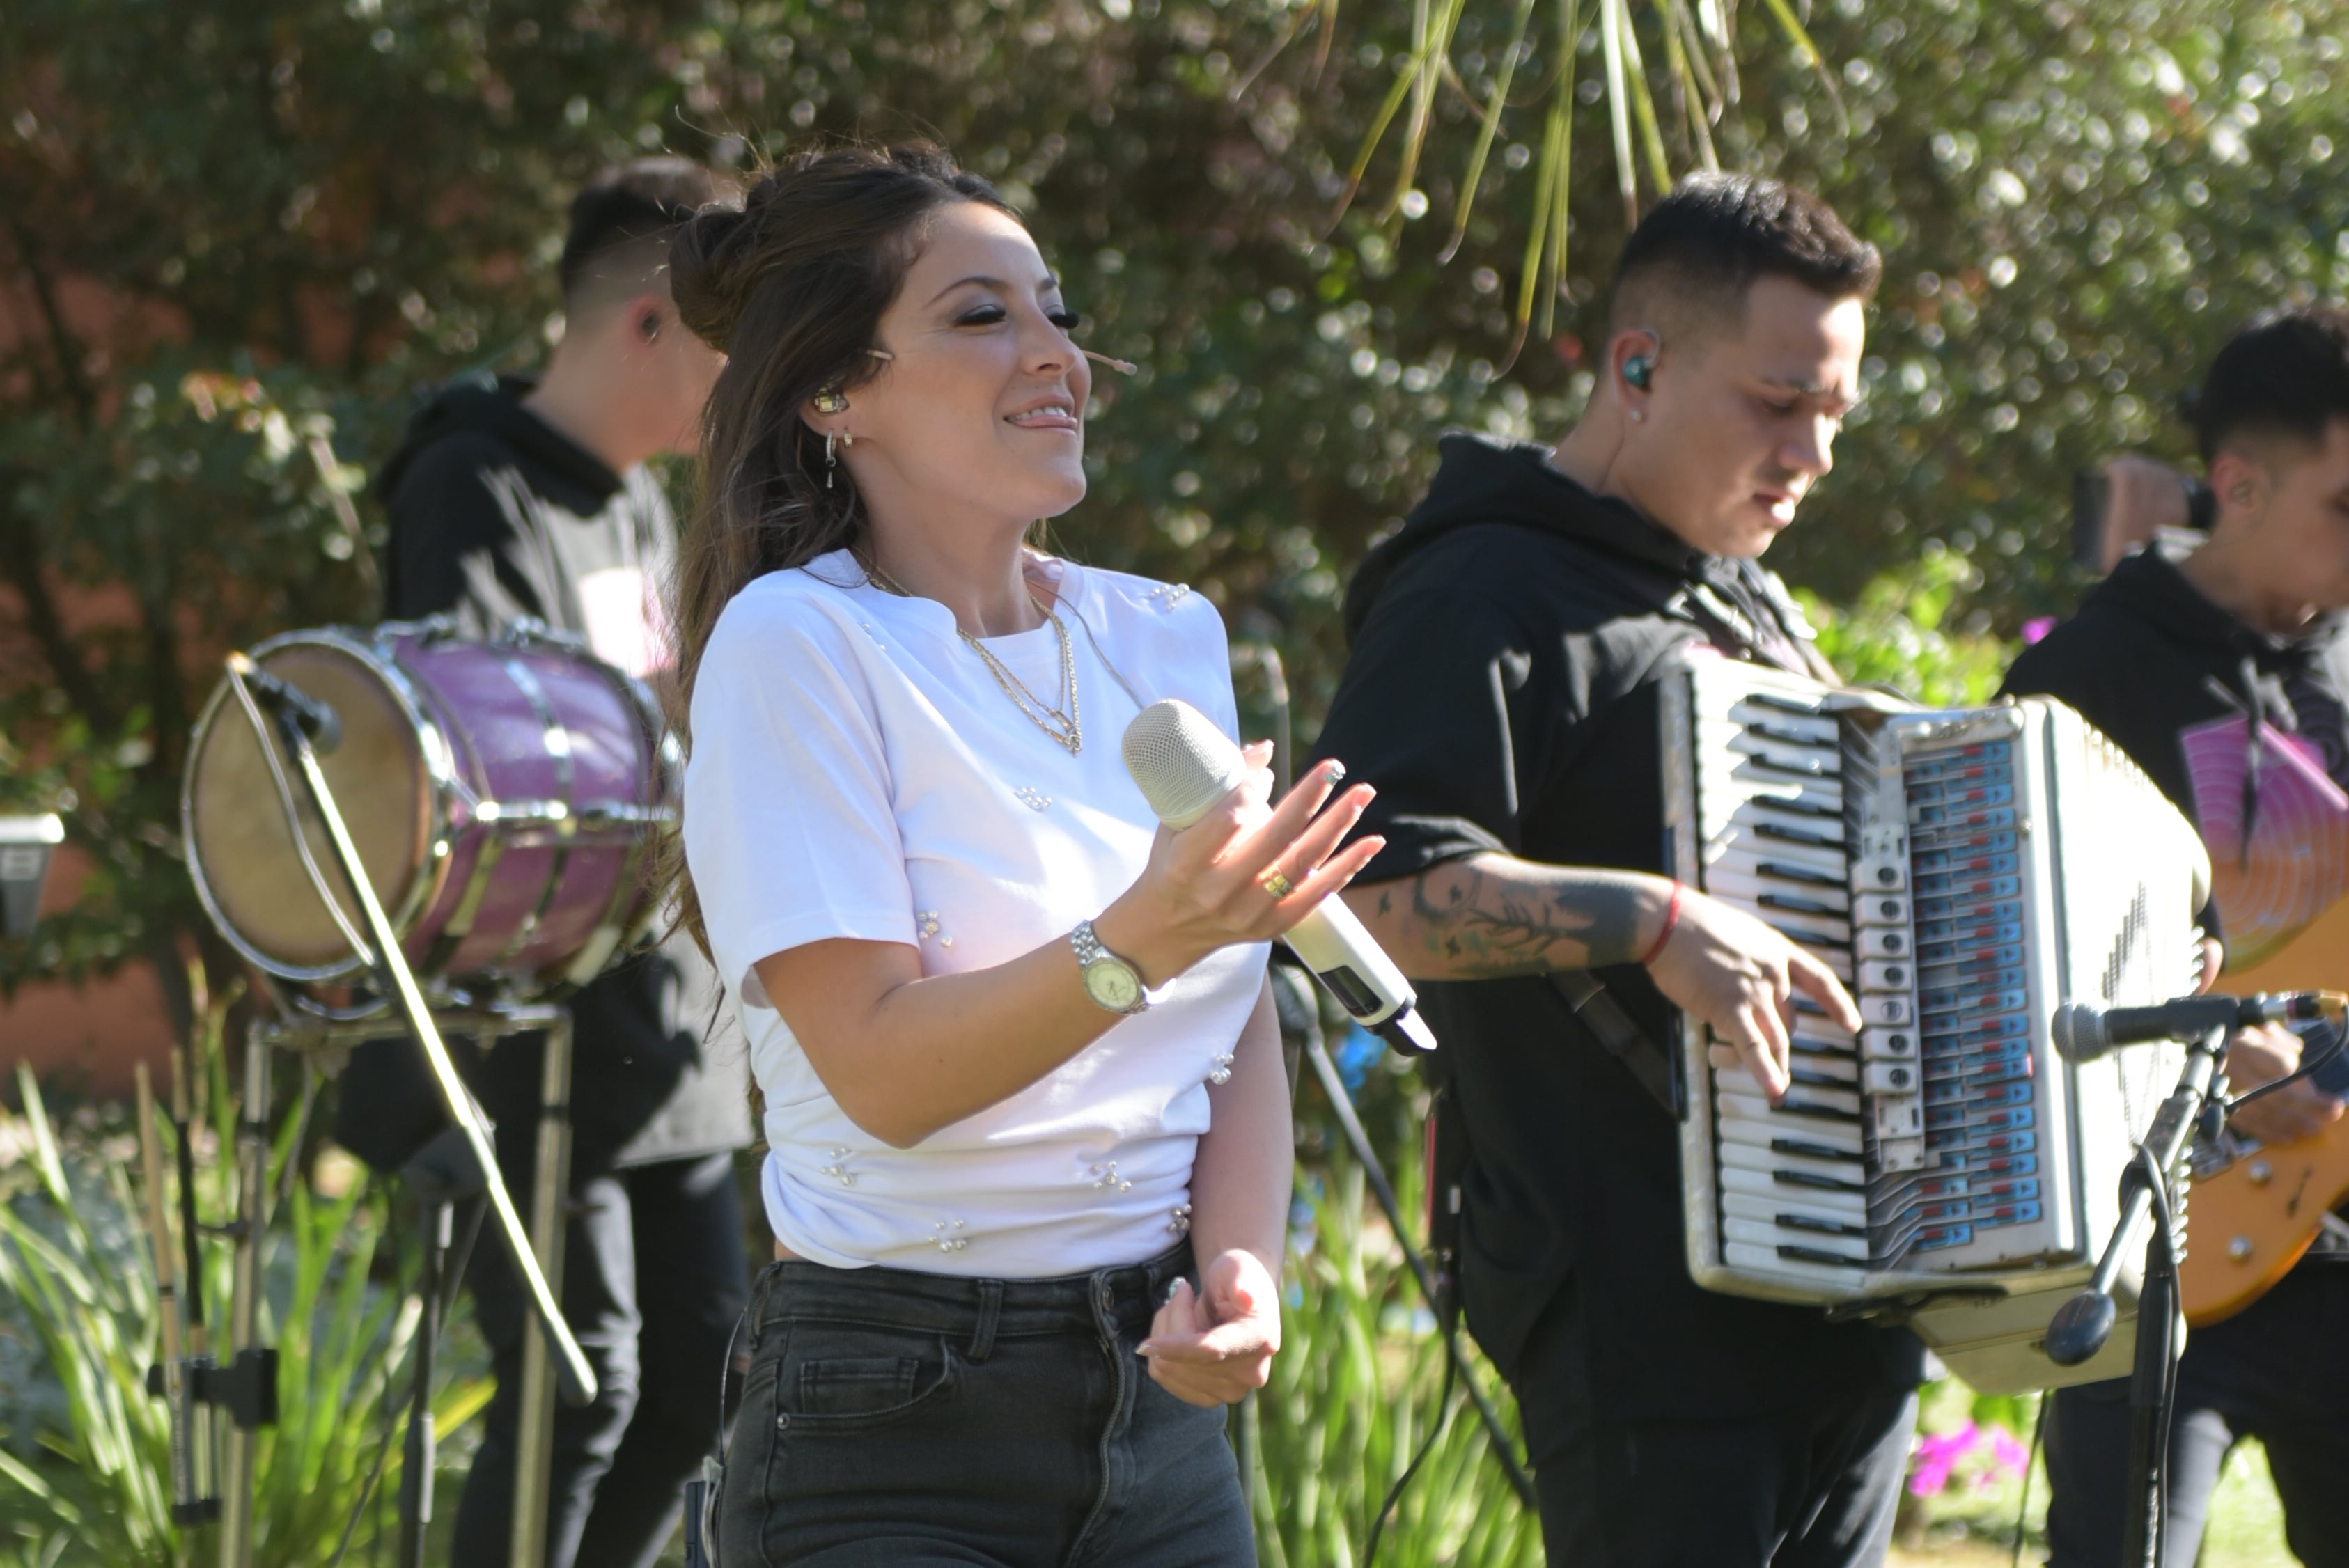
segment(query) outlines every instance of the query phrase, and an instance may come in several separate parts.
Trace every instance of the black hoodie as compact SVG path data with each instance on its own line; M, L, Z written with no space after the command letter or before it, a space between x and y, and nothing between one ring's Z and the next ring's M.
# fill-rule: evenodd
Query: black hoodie
M412 419L404 443L379 472L376 489L391 514L392 531L386 578L386 613L396 619L451 613L470 635L486 635L501 623L529 614L562 630L590 633L581 584L597 573L636 569L656 583L666 573L675 538L675 521L657 479L641 465L620 475L522 406L530 383L510 379L453 383L422 407Z
M604 591L630 575L657 586L674 550L675 521L657 478L640 466L621 476L522 407L528 382L456 382L422 407L377 482L391 520L385 612L393 620L449 614L473 637L524 614L584 635L616 662L626 663L631 620L638 635L651 632L641 594ZM747 1141L742 1044L730 1026L709 1031L719 1011L717 978L685 938L674 936L658 950L626 961L574 996L574 1169L577 1175L737 1147ZM396 1166L446 1124L435 1095L406 1042L360 1047L342 1081L336 1138L378 1166ZM486 1109L527 1149L538 1099L537 1037L509 1040L468 1072Z
M2277 638L2255 630L2206 598L2172 562L2155 551L2130 555L2088 594L2075 615L2023 653L2005 676L2004 692L2052 696L2068 704L2115 740L2190 820L2195 807L2178 734L2181 730L2239 712L2257 712L2277 728L2313 742L2334 782L2349 787L2349 737L2344 737L2344 697L2349 691L2349 620L2325 616L2294 640Z
M1397 535L1369 553L1347 597L1352 655L1315 752L1338 758L1380 790L1361 830L1388 839L1361 883L1408 876L1444 860L1495 850L1539 862L1663 872L1666 862L1655 669L1666 653L1694 641L1789 669L1816 670L1807 625L1775 578L1754 564L1703 556L1619 500L1596 497L1550 465L1547 448L1451 435L1431 490ZM1591 1037L1547 980L1531 977L1421 986L1472 1146L1463 1234L1463 1300L1473 1330L1499 1366L1513 1375L1535 1321L1572 1278L1586 1317L1591 1391L1609 1419L1724 1419L1782 1415L1920 1375L1917 1342L1902 1332L1827 1323L1819 1313L1699 1290L1685 1270L1677 1125L1627 1068ZM1639 965L1602 971L1608 988L1651 1037L1660 1037L1668 1006Z

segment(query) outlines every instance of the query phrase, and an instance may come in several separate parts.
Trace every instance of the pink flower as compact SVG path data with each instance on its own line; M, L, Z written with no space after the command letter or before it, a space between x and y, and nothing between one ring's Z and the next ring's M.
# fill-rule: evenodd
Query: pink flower
M1980 1434L1975 1423L1969 1421L1956 1432L1920 1436L1913 1452L1909 1490L1914 1496L1930 1497L1946 1490L1956 1464L1978 1443Z
M1913 1449L1909 1488L1913 1496L1930 1497L1947 1490L1962 1467L1972 1488L1984 1491L2001 1480L2021 1476L2028 1459L2026 1449L2002 1427L1984 1429L1971 1421L1952 1432L1919 1435Z

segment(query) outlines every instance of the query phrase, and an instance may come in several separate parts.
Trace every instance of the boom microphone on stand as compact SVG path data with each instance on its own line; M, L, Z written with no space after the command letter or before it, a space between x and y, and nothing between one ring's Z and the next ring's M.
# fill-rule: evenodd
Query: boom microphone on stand
M2271 1023L2308 1022L2328 1016L2326 993L2304 992L2247 996L2208 995L2178 998L2154 1006L2100 1008L2085 1004L2066 1004L2055 1009L2051 1026L2052 1040L2059 1054L2076 1064L2093 1061L2125 1045L2171 1040L2192 1040L2215 1029L2232 1030Z

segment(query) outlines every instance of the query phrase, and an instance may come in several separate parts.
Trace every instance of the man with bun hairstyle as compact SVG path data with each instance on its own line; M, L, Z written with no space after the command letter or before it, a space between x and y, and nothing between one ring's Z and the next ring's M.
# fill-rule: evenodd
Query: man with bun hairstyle
M2193 411L2215 511L2208 541L2179 560L2155 547L2122 559L2072 618L2023 654L2006 676L2007 692L2055 696L2114 738L2189 819L2198 811L2181 736L2195 727L2248 714L2288 736L2337 784L2349 789L2349 308L2321 303L2270 311L2247 325L2218 354ZM2238 1315L2191 1332L2180 1364L2168 1452L2168 1564L2193 1563L2227 1453L2245 1435L2263 1441L2293 1554L2316 1568L2349 1564L2349 1496L2338 1483L2349 1455L2349 1246L2329 1227L2279 1284ZM2128 1379L2057 1390L2047 1426L2049 1563L2055 1568L2101 1568L2119 1563L2125 1511L2130 1506ZM2349 1075L2339 1059L2245 1106L2230 1119L2238 1136L2273 1145L2316 1134L2341 1118ZM2237 1034L2227 1048L2230 1092L2239 1095L2292 1072L2303 1053L2300 1037L2271 1025ZM2183 525L2187 494L2173 476L2145 488ZM2222 926L2229 915L2223 884L2217 907ZM2225 1243L2195 1231L2196 1246Z
M378 483L391 520L385 611L395 620L448 614L465 636L483 637L523 615L584 637L599 658L660 684L674 658L662 598L676 550L676 521L648 459L694 450L703 406L723 359L678 322L667 275L670 235L701 206L733 197L731 181L686 160L657 157L605 171L576 194L561 263L564 331L537 380L468 378L443 387L421 407ZM729 1335L747 1294L747 1257L731 1153L749 1140L740 1038L714 1031L720 1003L715 976L687 939L673 935L658 950L623 962L574 996L572 1190L560 1302L600 1381L598 1398L585 1409L556 1408L547 1535L549 1563L639 1568L653 1562L675 1532L684 1486L710 1448ZM452 1561L461 1568L505 1563L509 1554L522 1347L533 1327L525 1296L501 1248L475 1246L466 1276L498 1379L482 1440L460 1501ZM379 1167L443 1164L452 1136L408 1042L364 1047L343 1080L337 1138ZM527 1212L538 1108L540 1037L511 1037L470 1064L469 1081L493 1119L503 1177Z
M1459 1264L1464 1311L1519 1399L1550 1561L1588 1568L1861 1564L1882 1561L1905 1469L1922 1351L1909 1334L1697 1288L1685 1268L1678 1122L1653 1088L1672 1005L1710 1026L1775 1100L1789 1084L1788 1027L1797 996L1855 1029L1853 1003L1826 967L1765 924L1667 879L1657 667L1675 648L1703 644L1732 658L1832 679L1798 608L1758 560L1829 468L1832 439L1857 394L1866 310L1881 263L1816 197L1766 178L1713 175L1688 180L1640 223L1619 259L1596 384L1581 421L1553 447L1453 433L1428 495L1352 581L1345 611L1353 650L1318 753L1341 756L1380 790L1362 824L1387 841L1345 896L1421 991L1467 1147Z

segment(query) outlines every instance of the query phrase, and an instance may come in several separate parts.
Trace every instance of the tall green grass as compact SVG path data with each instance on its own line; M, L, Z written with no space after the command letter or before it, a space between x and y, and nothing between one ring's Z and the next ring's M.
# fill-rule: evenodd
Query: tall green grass
M144 1388L158 1341L157 1295L125 1139L62 1138L30 1073L19 1066L25 1122L8 1130L31 1153L16 1170L0 1172L0 1315L36 1337L63 1395L60 1417L31 1434L37 1446L29 1460L0 1445L0 1563L14 1568L100 1563L110 1568L166 1568L212 1554L210 1528L183 1532L170 1522L166 1411ZM406 1284L415 1271L407 1236L391 1233L389 1195L362 1177L331 1201L285 1174L299 1155L295 1118L285 1118L269 1160L271 1191L286 1199L272 1216L263 1244L262 1342L278 1348L279 1424L260 1433L256 1463L255 1560L264 1568L316 1568L329 1562L356 1512L355 1554L395 1533L400 1451L391 1408L402 1402L419 1312ZM197 1165L200 1210L211 1222L234 1212L233 1119L215 1010L204 1027L206 1082L196 1145L222 1156ZM444 1373L435 1403L440 1431L453 1432L488 1400L484 1381ZM215 1353L229 1295L231 1253L224 1240L203 1243L204 1292ZM384 1433L394 1433L380 1477L360 1506ZM175 1150L164 1127L167 1169Z
M1542 1562L1538 1522L1520 1506L1463 1390L1455 1387L1446 1406L1436 1405L1445 1358L1442 1341L1428 1325L1396 1239L1369 1200L1361 1166L1340 1150L1322 1173L1309 1172L1299 1182L1300 1223L1290 1261L1283 1347L1257 1405L1258 1470L1249 1484L1263 1568L1335 1568L1361 1563L1374 1518L1388 1491L1435 1425L1436 1439L1378 1541L1379 1568L1532 1568ZM1471 1353L1471 1370L1501 1404L1516 1441L1513 1405L1487 1367ZM1415 1212L1416 1161L1403 1161L1396 1172L1407 1215Z

